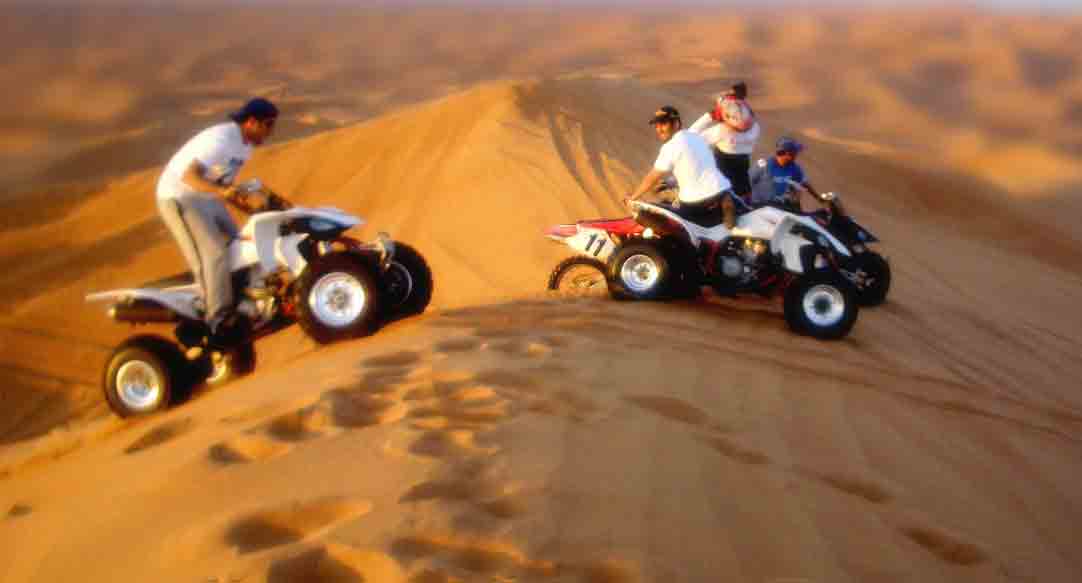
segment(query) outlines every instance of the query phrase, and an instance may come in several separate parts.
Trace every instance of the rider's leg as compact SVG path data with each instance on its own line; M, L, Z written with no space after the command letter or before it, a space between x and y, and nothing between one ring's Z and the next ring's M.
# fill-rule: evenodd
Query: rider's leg
M204 195L191 195L176 199L179 218L179 234L170 224L170 228L190 263L189 254L194 254L197 277L202 282L206 307L205 318L212 331L232 312L234 306L227 250L228 241L236 234L236 226L223 204L215 198ZM167 225L172 222L167 218Z
M732 195L728 193L722 195L721 206L723 218L723 222L727 229L731 230L735 227L736 221L736 213L735 204L732 199Z
M193 275L195 284L205 291L203 272L200 257L197 249L192 241L182 217L183 212L182 203L176 199L171 198L158 201L159 214L180 250L183 257Z

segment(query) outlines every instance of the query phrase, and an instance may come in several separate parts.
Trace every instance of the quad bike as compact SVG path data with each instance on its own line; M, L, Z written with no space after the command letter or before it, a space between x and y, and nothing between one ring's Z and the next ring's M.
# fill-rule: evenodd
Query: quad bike
M847 246L811 217L772 207L738 209L737 222L732 232L721 223L721 213L714 219L697 222L682 216L679 208L663 204L631 201L632 218L593 220L557 225L545 231L548 237L572 248L577 254L561 262L550 277L549 289L571 290L576 287L598 287L602 280L613 298L642 300L699 296L702 285L710 285L721 295L755 294L769 297L782 296L785 318L792 331L823 339L838 339L847 335L856 321L859 309L854 286L838 267L852 255ZM568 279L572 268L594 271L592 276L579 275L577 280Z
M154 334L138 334L119 345L108 358L103 378L104 394L111 409L122 417L149 414L163 409L181 398L188 389L200 383L218 384L253 371L255 364L254 341L296 322L316 343L326 343L373 333L383 321L421 313L428 306L433 290L432 274L424 258L413 248L379 233L374 241L363 243L344 234L347 230L365 224L362 219L331 207L310 208L295 206L254 180L238 186L239 200L230 201L253 214L227 248L238 312L250 323L241 339L224 347L213 341L205 322L202 290L189 272L133 288L89 294L86 301L111 303L107 314L119 323L173 325L174 341ZM262 209L251 209L240 202L253 192L263 192L268 202Z

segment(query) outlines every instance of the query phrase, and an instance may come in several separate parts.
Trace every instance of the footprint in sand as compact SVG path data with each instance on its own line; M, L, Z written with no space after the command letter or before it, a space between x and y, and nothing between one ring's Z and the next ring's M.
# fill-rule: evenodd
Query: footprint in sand
M271 564L266 577L267 583L292 583L296 582L319 583L341 583L370 581L384 583L396 583L405 581L405 576L397 562L391 557L383 553L336 544L330 544L312 549L306 550L294 556L278 560Z
M481 339L474 337L463 337L459 338L455 338L439 342L434 347L437 352L444 353L455 353L470 352L478 350L482 343Z
M698 427L707 427L712 419L702 410L676 398L663 396L649 395L638 395L623 398L624 400L636 406L671 420Z
M291 449L289 445L269 439L261 435L243 435L212 446L208 452L209 459L217 464L226 465L268 460L283 455Z
M225 542L242 554L256 552L301 541L321 534L341 523L368 513L372 506L370 502L337 498L328 498L293 504L282 508L266 510L238 519L228 526L223 535Z
M828 486L846 494L861 498L870 503L881 504L889 502L893 497L887 489L870 481L854 477L834 474L826 474L814 472L802 472L820 481Z
M541 341L512 340L492 343L488 346L494 350L504 354L510 357L521 358L541 358L550 355L553 351L552 347Z
M124 451L125 454L133 454L165 443L172 440L188 431L192 428L192 418L186 418L179 420L173 421L162 424L150 430L130 445Z
M406 408L394 400L359 389L338 388L326 391L316 403L281 415L245 434L211 447L208 454L211 461L225 465L267 460L282 455L290 450L294 444L321 437L335 429L354 429L395 422L405 416Z
M474 431L462 429L428 430L409 447L409 451L415 455L439 458L459 458L476 455L493 455L500 450L495 447L484 447L477 444Z
M642 580L638 569L632 562L616 559L609 559L573 564L533 558L512 544L498 540L486 540L482 538L463 539L450 536L418 534L397 539L391 544L392 554L407 566L419 561L424 564L409 583L445 583L458 582L484 576L493 581L511 581L561 578L559 580L575 581L583 583L635 583Z
M32 513L33 509L31 506L25 504L15 503L10 509L7 514L7 518L10 519L22 517Z
M428 481L415 485L400 498L399 503L412 503L428 501L455 502L468 504L479 510L486 516L503 520L511 519L524 513L527 507L521 493L521 488L487 477L483 468L457 476L439 480Z
M560 390L553 394L551 398L538 398L528 405L527 410L534 413L566 418L579 423L588 421L592 415L598 412L601 408L592 400L568 390Z
M492 385L516 391L520 391L531 392L539 389L539 382L533 377L507 370L501 369L490 369L476 374L473 379L480 384Z
M377 369L365 373L357 383L356 388L372 393L388 393L393 392L396 387L404 383L408 382L417 369L414 367L396 367L394 368Z
M533 560L512 544L495 540L461 540L448 536L413 535L397 539L391 544L392 554L405 564L435 559L454 568L475 575L484 575L495 577L502 573L512 577L519 575L525 578L553 577L560 573L560 566L552 561ZM419 577L424 581L456 581L461 579L451 577L445 568L428 566Z
M704 442L713 449L724 456L734 461L748 465L766 465L770 463L770 458L765 454L745 447L729 439L718 436L703 438Z
M383 367L400 367L413 366L421 363L422 359L421 353L414 351L402 351L398 352L374 357L366 359L361 363L366 367L380 368Z
M278 416L259 429L265 434L277 440L287 442L300 442L321 436L329 423L326 412L316 404Z
M519 338L528 334L527 330L522 330L520 322L512 322L502 325L481 326L474 330L474 335L485 340L510 339Z
M934 554L941 560L951 564L966 566L976 565L985 562L988 558L987 554L977 546L966 542L956 536L939 529L923 526L905 526L900 529L902 534L920 546Z
M405 416L405 407L395 400L361 390L335 389L324 393L320 403L330 408L330 421L337 427L351 429L372 426L395 422Z

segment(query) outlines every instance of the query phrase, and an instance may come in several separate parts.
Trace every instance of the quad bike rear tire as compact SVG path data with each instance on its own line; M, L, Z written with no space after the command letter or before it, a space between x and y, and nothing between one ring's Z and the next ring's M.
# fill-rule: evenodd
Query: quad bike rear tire
M594 296L609 295L609 287L606 275L606 264L598 259L581 255L576 255L565 259L558 263L549 276L547 286L549 290L558 292L563 295L574 296Z
M190 364L176 343L155 335L141 335L129 339L118 346L110 355L106 363L103 379L103 392L110 409L120 417L128 417L149 415L167 409L176 397L185 393L190 382Z

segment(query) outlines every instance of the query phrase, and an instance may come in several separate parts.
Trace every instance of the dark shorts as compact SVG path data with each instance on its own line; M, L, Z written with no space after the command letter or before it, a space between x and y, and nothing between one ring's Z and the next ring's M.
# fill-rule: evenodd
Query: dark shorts
M749 175L750 167L750 154L732 154L724 153L714 148L714 155L717 166L720 171L731 182L733 192L746 200L751 191L751 187Z
M733 193L727 190L704 200L694 203L680 202L676 210L677 214L686 219L708 228L721 223L723 219L722 208L722 201L727 197L732 197Z

